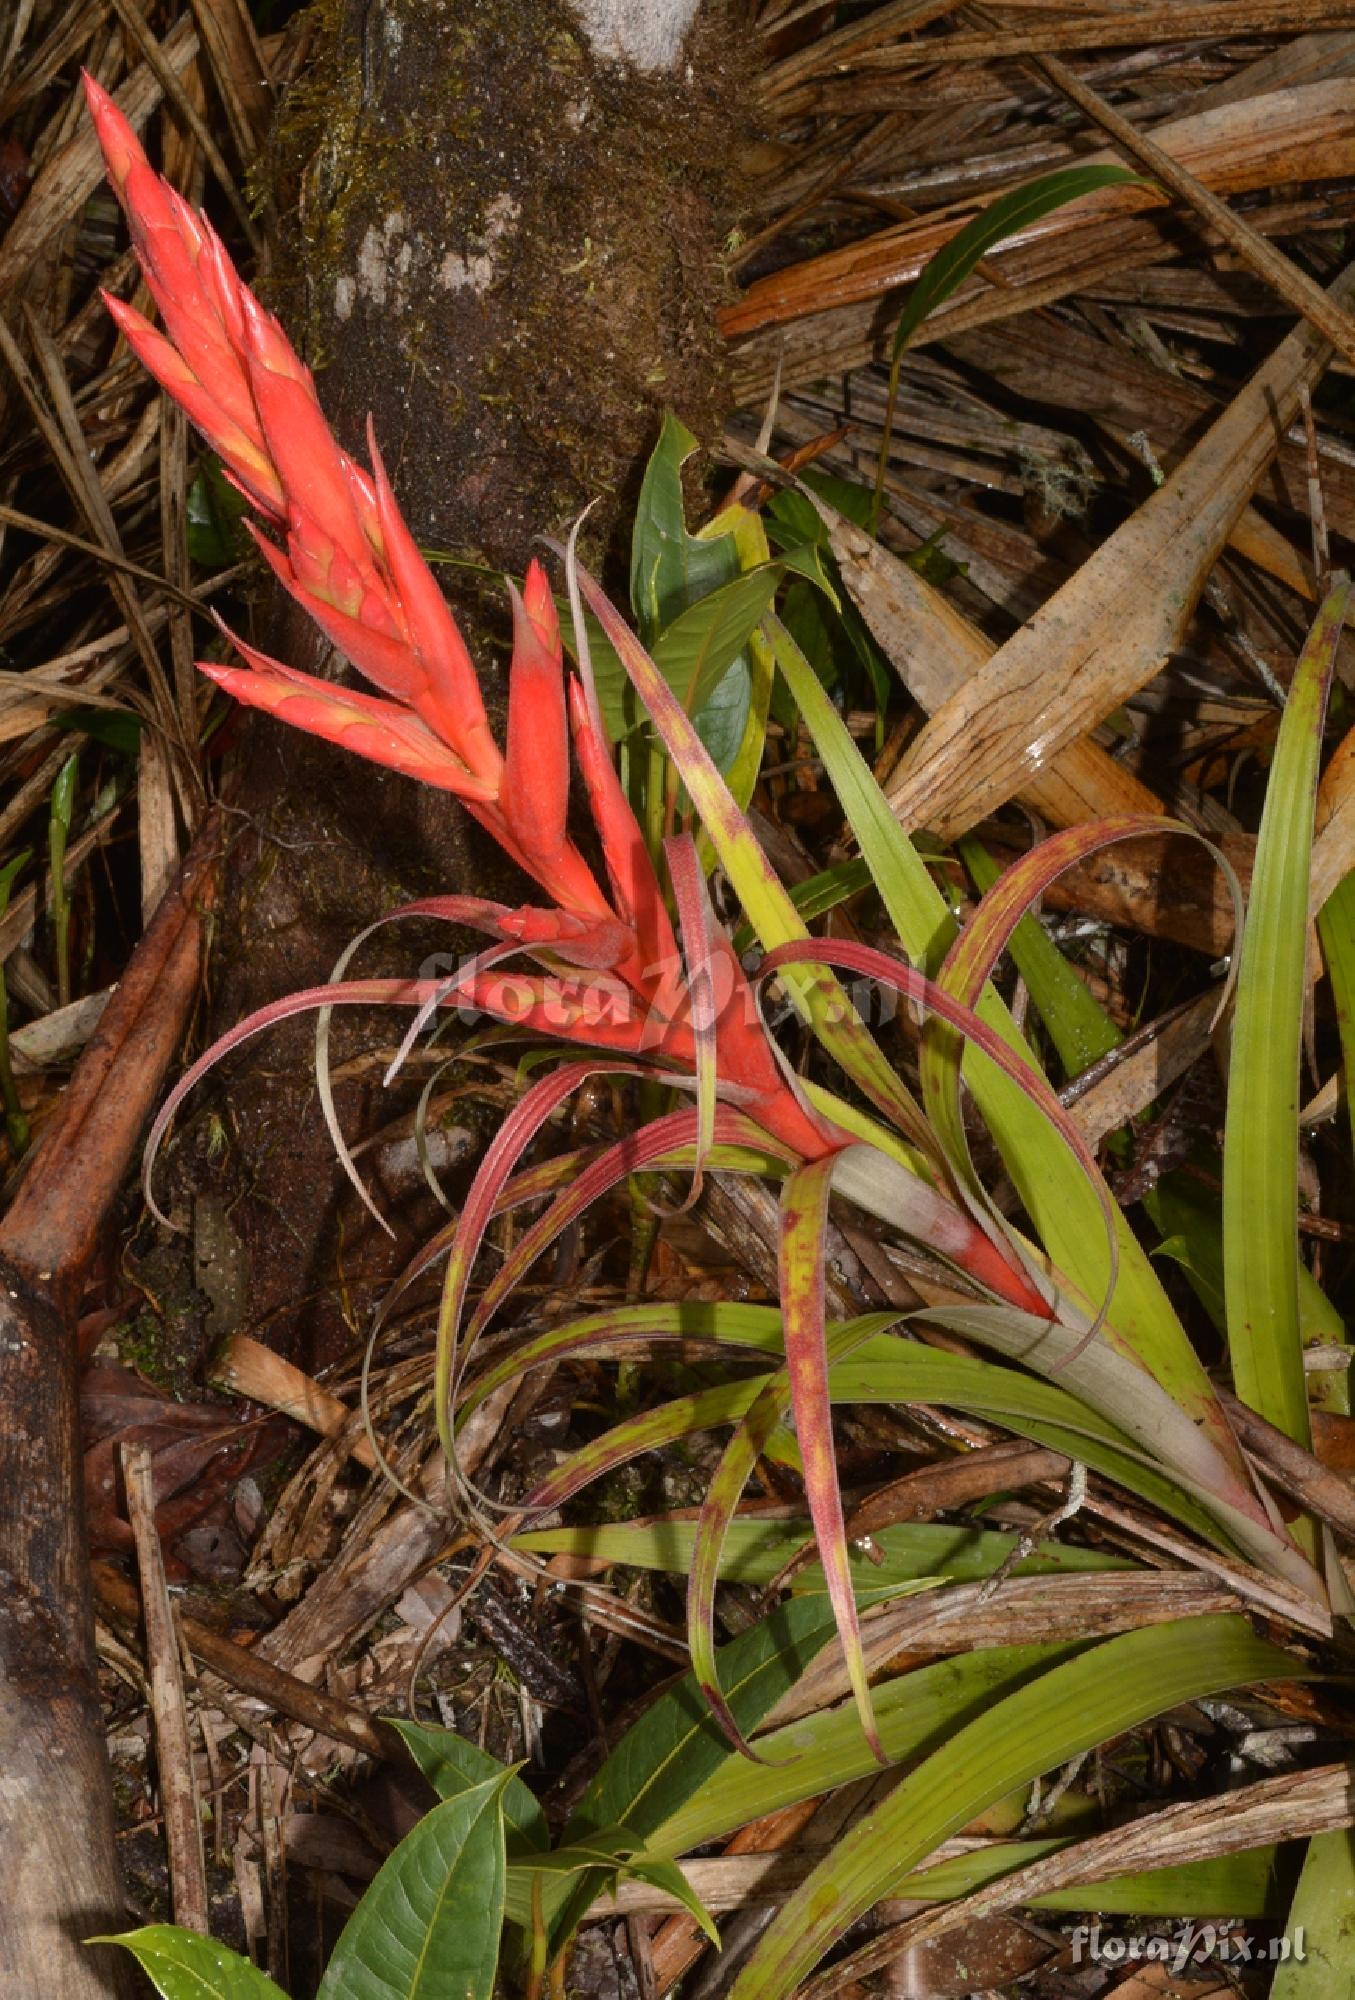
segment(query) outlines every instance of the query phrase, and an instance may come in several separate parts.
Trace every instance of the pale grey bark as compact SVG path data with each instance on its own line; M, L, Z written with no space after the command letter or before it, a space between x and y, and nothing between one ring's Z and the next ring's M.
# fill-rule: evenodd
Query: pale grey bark
M570 0L596 52L605 57L627 60L642 70L655 72L675 67L684 40L702 0Z

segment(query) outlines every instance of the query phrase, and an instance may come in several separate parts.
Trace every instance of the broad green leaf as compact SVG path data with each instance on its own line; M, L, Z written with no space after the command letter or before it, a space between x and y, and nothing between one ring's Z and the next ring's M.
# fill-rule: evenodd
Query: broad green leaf
M1355 1831L1343 1829L1314 1837L1309 1843L1307 1855L1283 1935L1291 1950L1278 1967L1270 1991L1270 2000L1355 2000Z
M763 761L775 668L769 647L759 630L751 634L742 661L746 667L747 692L742 731L730 754L723 758L700 717L697 727L738 804L746 806L754 791ZM733 539L741 567L748 572L769 561L770 551L762 519L755 511L739 505L727 509L701 531L703 537L728 533ZM703 867L709 872L715 858L703 833L697 839ZM801 553L817 564L817 549ZM789 556L780 564L783 570L792 565Z
M943 1841L1008 1792L1177 1704L1261 1680L1302 1678L1312 1671L1291 1656L1257 1638L1244 1619L1223 1613L1122 1634L1035 1678L956 1731L843 1836L813 1873L784 1903L731 1989L731 2000L786 2000L845 1931Z
M631 1828L605 1828L579 1842L559 1846L532 1863L509 1869L508 1911L512 1918L525 1926L531 1924L533 1894L538 1880L557 1886L565 1878L586 1878L585 1891L590 1897L599 1893L602 1885L630 1877L647 1882L679 1900L717 1948L721 1939L712 1919L679 1865L670 1857L649 1854Z
M130 712L91 706L71 706L52 712L46 725L56 730L84 736L99 742L127 757L136 757L142 736L142 722L140 717Z
M753 691L750 662L746 648L731 664L695 717L697 732L722 775L729 775L747 738L752 709Z
M733 1757L701 1694L694 1675L689 1674L671 1688L625 1733L593 1780L563 1833L565 1842L583 1839L594 1829L623 1823L644 1839L647 1850L673 1853L671 1846L656 1850L653 1834L701 1791L713 1774L728 1762L746 1763ZM784 1605L719 1651L718 1664L725 1698L743 1733L750 1735L835 1635L832 1611L824 1598L799 1598Z
M719 696L724 710L739 705L739 687L743 687L740 732L751 696L752 674L746 650L783 576L779 565L771 563L722 583L682 611L653 644L652 658L673 693L706 739L702 719ZM590 650L594 680L605 723L615 739L627 735L639 719L629 698L629 683L614 646L590 620ZM722 769L730 767L741 740L727 720L707 725L717 733L717 745L709 745L713 757L726 756ZM731 534L724 538L732 551L735 543ZM733 675L732 689L724 688Z
M623 1871L676 1898L695 1920L712 1944L719 1948L721 1943L720 1934L712 1918L681 1868L673 1860L647 1855L631 1857Z
M250 502L226 479L216 454L205 454L186 495L186 535L188 552L193 561L207 568L223 568L245 559L252 551L252 544L242 524Z
M974 1582L992 1574L1010 1556L1017 1540L1016 1534L929 1523L903 1523L871 1532L871 1553L853 1547L850 1554L853 1571L862 1584L892 1585L932 1577ZM685 1577L691 1570L698 1522L686 1518L523 1531L514 1537L510 1546L537 1554L567 1553ZM754 1516L735 1518L726 1531L720 1571L722 1581L765 1589L812 1539L812 1523ZM1066 1574L1135 1569L1135 1563L1072 1544L1045 1541L1014 1567L1013 1575ZM825 1583L821 1565L812 1562L792 1575L788 1587L797 1594L824 1592Z
M1118 165L1090 164L1057 169L1010 191L991 202L933 256L910 289L893 338L885 420L870 524L872 532L877 519L890 447L903 353L922 324L957 288L999 243L1018 234L1052 211L1107 186L1138 182L1143 178Z
M1320 610L1296 667L1276 746L1259 834L1241 951L1231 1049L1224 1147L1223 1243L1228 1340L1235 1386L1239 1397L1306 1449L1311 1440L1299 1323L1298 1172L1298 1084L1307 941L1308 884L1321 737L1330 680L1349 595L1348 585L1332 593Z
M738 574L737 553L729 537L704 538L690 534L686 526L681 470L699 447L696 438L668 411L643 480L633 529L630 588L632 606L643 640L648 646L670 625L682 610Z
M387 1859L344 1928L319 1989L316 2000L445 2000L493 2000L504 1910L505 1856L503 1797L510 1774L504 1773L441 1803L421 1819Z
M89 1944L118 1944L131 1951L164 2000L287 2000L281 1989L247 1959L197 1933L173 1925L158 1924L116 1936L89 1938Z
M521 1847L539 1851L549 1846L549 1834L541 1806L524 1782L492 1756L451 1729L438 1728L394 1717L390 1719L426 1780L443 1800L454 1798L487 1782L504 1779L502 1799L506 1838L511 1851Z
M698 720L747 643L772 600L782 575L777 564L767 564L733 578L686 608L663 631L652 649L652 658L687 713Z

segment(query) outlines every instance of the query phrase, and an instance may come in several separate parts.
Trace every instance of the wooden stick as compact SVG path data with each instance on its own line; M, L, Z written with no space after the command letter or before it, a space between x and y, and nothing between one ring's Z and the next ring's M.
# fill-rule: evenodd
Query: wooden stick
M203 826L183 873L136 950L89 1043L0 1231L0 1592L0 1843L8 1871L0 1927L0 1992L98 2000L131 1991L125 1952L88 1949L81 1939L126 1926L115 1844L112 1791L96 1677L78 1416L76 1319L83 1283L104 1216L114 1199L181 1035L198 983L200 907L211 898L223 827L214 816Z
M160 1798L167 1846L174 1919L180 1925L206 1936L210 1930L204 1849L176 1622L169 1596L155 1517L154 1480L151 1451L145 1443L123 1442L121 1456L128 1509L140 1574L151 1711L154 1725Z

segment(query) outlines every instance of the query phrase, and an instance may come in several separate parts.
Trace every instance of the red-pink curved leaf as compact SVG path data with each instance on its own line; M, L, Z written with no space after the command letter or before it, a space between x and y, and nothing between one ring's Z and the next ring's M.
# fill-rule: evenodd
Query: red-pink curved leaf
M692 1669L710 1706L735 1748L755 1761L763 1761L740 1732L720 1685L716 1655L714 1621L715 1595L728 1528L757 1460L794 1401L795 1376L789 1363L770 1378L736 1429L707 1488L698 1523L688 1585L687 1622ZM876 1314L822 1329L826 1369L890 1326L889 1317ZM811 1463L799 1426L798 1410L796 1423L808 1488ZM824 1414L831 1449L831 1410L825 1399ZM819 1247L819 1289L822 1294L821 1239ZM860 1646L858 1633L854 1642L859 1663ZM801 1371L801 1386L811 1387ZM823 1390L826 1399L828 1381L824 1373Z
M154 1120L143 1157L143 1189L149 1209L164 1226L173 1227L155 1202L152 1186L153 1166L166 1130L180 1104L202 1078L226 1056L265 1029L301 1014L335 1006L420 1006L438 982L428 980L366 979L300 990L266 1006L233 1027L198 1058L173 1089Z
M921 973L875 949L844 940L818 940L779 947L763 961L764 977L783 963L811 958L869 977L926 1007L978 1048L1043 1111L1100 1193L1108 1237L1114 1257L1114 1213L1090 1149L1046 1080L1015 1054L1005 1041L971 1010ZM1009 1302L1047 1319L1053 1315L1010 1238L996 1244L1006 1273L1005 1283L990 1276L980 1280Z
M882 1766L887 1762L876 1726L861 1640L847 1551L841 1491L837 1476L829 1390L824 1269L828 1210L836 1159L832 1156L800 1166L782 1186L778 1263L787 1370L811 1520L861 1725L873 1755Z
M701 1197L706 1157L713 1143L718 1083L717 1058L718 1005L712 964L719 951L715 920L706 889L704 874L691 836L682 835L665 840L665 855L673 888L689 982L688 1018L693 1038L697 1114L696 1157L690 1189L682 1208L689 1208ZM725 939L725 953L733 956Z

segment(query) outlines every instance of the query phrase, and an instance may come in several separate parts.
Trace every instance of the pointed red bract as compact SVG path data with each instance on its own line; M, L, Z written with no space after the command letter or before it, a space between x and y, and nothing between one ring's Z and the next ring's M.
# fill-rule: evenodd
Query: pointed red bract
M512 588L514 642L509 687L506 765L500 803L518 846L545 867L564 850L569 787L568 740L560 633L549 585L539 562L530 563L522 596Z

